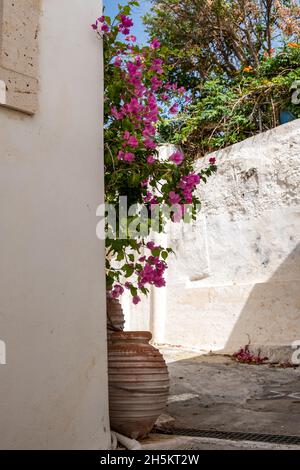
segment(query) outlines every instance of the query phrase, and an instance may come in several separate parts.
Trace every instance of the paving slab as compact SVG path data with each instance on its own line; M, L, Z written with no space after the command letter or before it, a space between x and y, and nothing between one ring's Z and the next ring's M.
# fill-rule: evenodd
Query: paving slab
M147 439L141 442L142 446L142 450L178 450L182 451L187 450L259 450L300 450L300 446L285 445L245 441L231 441L220 439L203 438L183 436L170 436L155 434L151 434Z
M167 409L167 413L175 419L175 427L182 429L195 429L273 434L280 435L291 435L300 436L300 368L283 368L268 364L264 365L251 365L238 363L229 357L210 355L203 355L161 348L166 359L171 377L171 391Z

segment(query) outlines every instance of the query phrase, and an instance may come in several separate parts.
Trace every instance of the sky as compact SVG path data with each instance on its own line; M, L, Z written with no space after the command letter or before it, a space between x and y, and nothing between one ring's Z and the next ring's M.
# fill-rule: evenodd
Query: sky
M137 43L145 43L147 40L147 35L145 32L144 26L141 19L143 15L149 11L150 7L150 0L140 0L140 8L134 7L133 12L132 18L134 22L134 28L132 28L132 32L137 38ZM128 2L125 0L104 0L105 14L114 18L118 11L118 3L123 5Z

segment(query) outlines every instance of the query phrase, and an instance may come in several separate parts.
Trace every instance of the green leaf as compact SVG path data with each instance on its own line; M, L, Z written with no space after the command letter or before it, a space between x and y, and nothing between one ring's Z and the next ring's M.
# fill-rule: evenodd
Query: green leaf
M134 271L134 267L132 266L127 265L126 268L123 266L123 270L125 271L125 276L126 278L130 278L133 275Z
M119 252L117 258L116 257L117 261L122 261L123 260L125 256L124 252Z
M133 286L130 286L130 291L132 296L135 297L138 293L137 288Z
M159 247L154 248L152 251L151 250L152 255L156 257L160 256L161 250Z

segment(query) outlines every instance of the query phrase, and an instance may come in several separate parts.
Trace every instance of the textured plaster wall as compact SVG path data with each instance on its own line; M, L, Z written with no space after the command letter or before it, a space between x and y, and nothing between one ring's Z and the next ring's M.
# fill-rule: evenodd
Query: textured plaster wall
M101 2L97 0L42 0L39 33L39 108L34 116L0 107L0 338L6 344L6 365L0 365L0 449L107 449L110 439L108 417L104 259L104 246L96 237L96 207L103 199L103 181L101 153L101 83L102 77L101 44L88 26L101 11Z
M38 103L38 69L39 21L41 9L41 0L0 0L0 85L2 89L0 93L0 104L10 108L17 109L29 114L33 114L36 111Z
M221 151L217 155L218 171L200 191L203 206L201 214L193 229L182 233L180 240L169 240L178 254L170 264L167 289L154 295L167 297L166 307L163 311L156 307L153 298L142 306L143 315L135 314L133 308L128 316L130 328L141 325L155 325L155 318L163 317L164 325L163 342L208 350L232 352L250 341L253 346L262 347L270 356L284 347L287 355L291 355L291 342L300 338L300 140L299 119ZM204 161L198 161L197 166L203 165Z

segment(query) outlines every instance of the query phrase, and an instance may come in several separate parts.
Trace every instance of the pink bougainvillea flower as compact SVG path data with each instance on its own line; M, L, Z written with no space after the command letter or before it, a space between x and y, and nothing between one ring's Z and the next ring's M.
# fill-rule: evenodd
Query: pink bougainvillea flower
M139 103L138 99L134 97L135 98L131 98L130 102L125 104L123 107L123 109L124 115L128 114L132 114L136 116L142 114L144 107Z
M211 165L215 165L216 162L216 158L215 157L211 157L209 160L209 162Z
M112 106L111 111L112 116L113 116L118 120L119 120L123 119L124 115L124 113L122 111L118 112L116 108L117 107L113 107Z
M111 292L111 296L116 299L120 297L124 292L124 288L120 285L115 285L112 291Z
M155 207L158 203L157 197L155 196L153 196L150 202L150 209L152 210L154 209L154 205Z
M156 91L162 86L163 82L161 80L160 81L156 75L151 78L151 89L152 91Z
M129 147L135 148L139 146L139 144L138 139L134 136L130 136L127 143Z
M158 39L156 38L154 38L151 43L150 46L153 50L154 48L154 50L159 48L160 47L160 43Z
M141 288L148 283L157 287L164 287L165 285L164 273L167 268L166 262L160 260L158 256L150 256L146 262L145 266L140 270L139 274L138 287ZM155 247L153 243L153 250Z
M142 133L144 137L153 136L155 135L156 131L155 127L150 124L147 124L145 128L142 132Z
M137 40L136 36L132 35L128 36L124 39L128 42L136 42Z
M125 162L132 163L135 159L135 155L133 153L129 152L119 151L118 155L118 159L122 161L127 161Z
M183 95L186 91L185 87L181 87L179 88L178 89L178 93L181 95Z
M127 140L130 138L130 133L127 129L124 133L124 139Z
M131 18L125 15L120 15L120 17L121 25L125 27L132 27L134 24Z
M133 75L137 73L139 68L139 66L135 63L131 62L127 62L126 67L130 75Z
M200 175L194 173L190 173L188 176L191 186L192 184L195 188L200 182Z
M136 96L141 97L143 96L146 90L146 87L142 85L139 82L135 87L134 92Z
M122 63L122 58L120 57L116 57L114 61L114 65L117 67L121 67Z
M149 180L147 179L143 180L141 183L141 187L147 187L147 186L149 182Z
M169 110L171 114L177 114L178 112L178 106L179 105L175 104L169 109L171 110Z
M105 23L105 18L106 17L102 16L98 18L97 18L96 22L90 26L95 30L97 30L99 25L100 25L100 30L104 32L108 32L109 31L109 27L108 24Z
M139 143L137 137L130 134L128 130L127 129L124 133L124 138L126 141L125 143L124 141L124 146L128 146L134 148L138 147Z
M145 89L141 83L141 72L136 72L135 74L131 75L128 81L128 82L136 88L138 97L139 96L141 96L141 91Z
M170 157L170 161L171 161L177 165L179 165L183 162L184 158L184 155L179 151L175 151Z
M130 152L126 152L124 156L124 161L129 162L127 163L131 163L135 160L135 156L134 154Z
M181 198L179 194L178 194L173 191L172 190L169 194L169 198L170 204L175 205L173 204L177 204L179 203Z
M121 151L119 151L118 156L119 161L120 160L124 160L125 154L125 152Z
M154 282L155 287L160 288L164 287L166 286L166 282L164 278L160 277L157 277Z
M151 149L152 149L152 150L156 148L156 143L151 139L147 137L143 141L146 148Z
M151 201L153 197L153 194L149 191L148 190L145 197L144 195L144 202L147 203Z
M163 66L163 61L160 59L153 59L150 70L155 72L159 75L162 75L163 73L162 64Z
M188 176L189 180L191 185L195 187L200 183L200 175L194 173L190 173Z
M146 246L147 246L148 249L152 251L155 247L155 243L153 241L149 241L151 242L148 242Z
M133 297L133 304L136 305L141 302L141 298L137 295Z
M132 19L125 15L120 15L119 17L120 23L118 27L119 30L123 35L128 36L130 33L130 28L134 25Z
M194 173L190 173L189 175L185 176L182 177L179 184L179 188L183 190L183 191L187 191L192 192L195 188L200 182L200 177L199 175ZM188 193L186 192L185 194L187 195Z
M151 256L148 258L148 262L153 265L158 265L159 261L160 261L159 258L160 257L155 256Z
M188 204L192 204L193 200L192 191L190 189L186 189L183 191L184 199L185 197L185 202Z
M147 157L147 163L150 164L150 165L155 163L156 161L155 157L152 155L151 155Z

